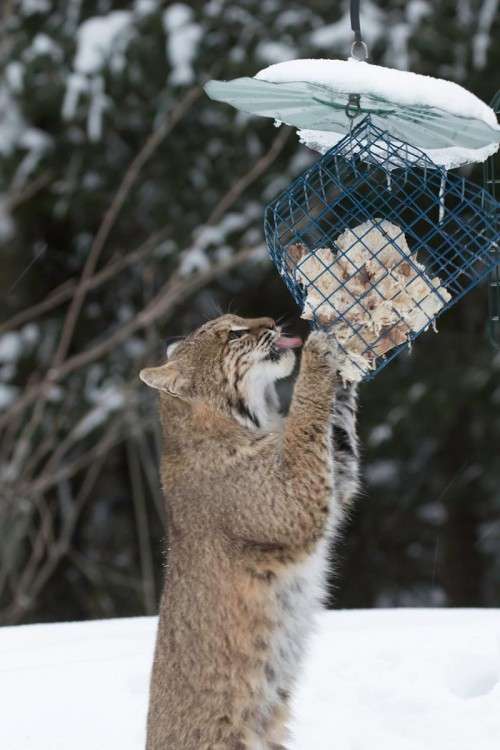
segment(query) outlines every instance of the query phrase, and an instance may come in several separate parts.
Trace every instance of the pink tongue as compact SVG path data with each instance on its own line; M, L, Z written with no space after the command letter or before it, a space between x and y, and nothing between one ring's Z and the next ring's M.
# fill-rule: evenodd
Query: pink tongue
M301 338L297 337L292 337L282 336L275 341L275 346L279 349L283 349L296 348L301 346L302 342Z

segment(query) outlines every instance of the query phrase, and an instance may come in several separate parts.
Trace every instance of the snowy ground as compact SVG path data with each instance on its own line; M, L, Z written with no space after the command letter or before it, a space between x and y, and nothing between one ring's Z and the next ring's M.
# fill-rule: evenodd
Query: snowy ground
M500 610L405 610L327 612L321 617L296 702L293 750L497 750L500 746ZM149 617L85 623L28 626L0 629L0 749L6 750L139 750L143 748L148 676L152 655L155 621Z

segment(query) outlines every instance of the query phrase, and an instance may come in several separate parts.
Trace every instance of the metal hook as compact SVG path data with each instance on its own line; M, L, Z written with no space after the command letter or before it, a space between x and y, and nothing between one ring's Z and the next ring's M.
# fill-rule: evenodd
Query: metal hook
M348 101L346 105L345 110L346 115L351 121L358 117L361 111L360 98L360 94L349 94Z
M351 46L351 57L361 62L365 62L368 58L369 54L367 44L362 40L355 40Z

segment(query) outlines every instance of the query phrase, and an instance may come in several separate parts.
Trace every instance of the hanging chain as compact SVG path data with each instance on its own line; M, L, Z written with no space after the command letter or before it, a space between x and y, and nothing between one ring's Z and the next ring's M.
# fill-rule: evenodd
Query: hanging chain
M354 34L354 40L351 47L351 56L360 61L365 61L368 57L368 48L362 37L360 22L360 0L350 0L350 13L351 27Z
M367 60L368 56L368 48L362 37L360 22L360 0L350 0L350 13L351 27L354 34L354 40L351 47L351 56L357 60L363 62ZM350 94L345 109L346 116L351 120L351 128L354 119L359 115L361 110L359 94Z

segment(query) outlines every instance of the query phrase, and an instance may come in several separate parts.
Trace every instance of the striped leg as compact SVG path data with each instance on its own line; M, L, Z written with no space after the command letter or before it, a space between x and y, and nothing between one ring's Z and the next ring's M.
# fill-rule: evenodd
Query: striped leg
M346 386L338 385L334 407L333 434L334 456L334 474L335 498L345 507L351 504L355 495L359 488L359 448L356 425L357 409L357 384L349 382Z

